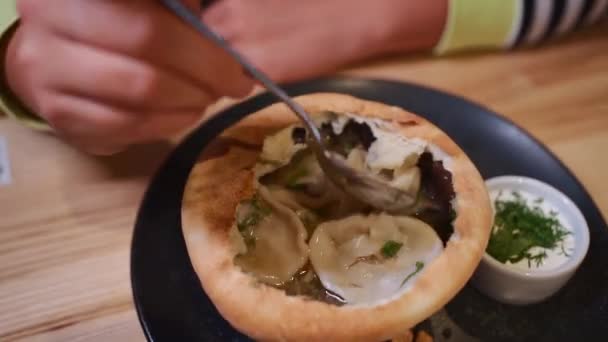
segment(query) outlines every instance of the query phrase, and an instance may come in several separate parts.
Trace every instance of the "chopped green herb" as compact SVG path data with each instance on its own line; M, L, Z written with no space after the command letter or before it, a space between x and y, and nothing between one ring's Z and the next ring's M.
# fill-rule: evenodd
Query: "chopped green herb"
M257 225L260 221L262 219L270 213L271 209L264 204L263 204L258 200L254 198L250 201L251 209L249 214L243 219L237 223L238 230L243 231L249 227Z
M251 201L251 205L262 215L260 216L266 216L272 212L271 208L264 203L260 198L258 194L256 193L253 197Z
M266 158L259 157L258 160L259 163L265 164L269 164L277 167L282 165L283 164L279 161L268 159L264 159Z
M421 271L424 266L424 262L420 261L417 261L415 264L415 270L406 277L401 284L402 287L409 279L410 279L419 272Z
M300 167L294 170L288 177L286 181L286 187L290 189L297 190L301 190L301 189L304 185L300 183L299 183L302 179L308 175L308 171L306 167L300 166Z
M403 246L403 243L398 242L391 240L387 240L381 249L381 251L382 255L386 258L391 258L395 256Z
M559 245L570 232L564 228L556 217L557 213L547 215L538 206L530 207L521 195L515 191L513 200L501 200L497 198L495 202L496 213L495 220L487 250L490 255L502 263L510 262L515 263L527 258L529 266L534 262L538 268L547 256L546 252L540 252L534 255L530 253L531 248L538 247L549 249L554 249Z
M307 231L310 238L314 232L314 230L317 226L319 224L319 220L317 216L313 213L310 211L304 209L296 211L296 214L300 219Z
M346 155L350 154L350 152L357 146L351 141L344 141L343 145L343 149Z
M251 248L255 247L256 243L256 239L254 235L252 230L249 230L248 233L250 233L243 236L245 244L246 244L247 248Z
M287 188L294 191L298 191L301 192L307 190L308 186L306 184L302 183L296 183L294 184L287 184L286 187Z
M241 220L237 222L237 227L239 231L243 237L245 242L248 247L252 247L255 246L255 237L253 228L258 224L261 220L272 212L271 208L262 201L256 193L251 199L246 201L245 203L250 205L249 213Z
M260 219L259 215L252 214L248 216L243 220L239 222L238 222L237 226L240 231L244 231L245 230L249 227L257 225Z
M531 265L531 264L533 260L536 264L536 267L539 267L542 263L543 259L547 257L547 254L545 250L534 255L529 254L531 253L526 253L526 257L528 261L528 266L530 269Z

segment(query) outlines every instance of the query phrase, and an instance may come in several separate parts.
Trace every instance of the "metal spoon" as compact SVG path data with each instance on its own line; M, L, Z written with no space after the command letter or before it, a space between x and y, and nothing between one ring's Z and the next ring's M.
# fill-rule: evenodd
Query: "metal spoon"
M178 0L160 0L167 8L200 33L206 38L216 43L233 57L249 74L260 82L270 92L283 102L296 114L306 127L311 138L308 143L314 152L324 173L332 182L346 193L367 204L377 209L394 212L410 209L416 202L416 198L411 195L391 186L386 182L373 175L358 171L349 166L343 157L336 153L328 150L325 146L321 133L306 111L263 73L255 67L236 51L219 35L215 33L200 21L201 20Z

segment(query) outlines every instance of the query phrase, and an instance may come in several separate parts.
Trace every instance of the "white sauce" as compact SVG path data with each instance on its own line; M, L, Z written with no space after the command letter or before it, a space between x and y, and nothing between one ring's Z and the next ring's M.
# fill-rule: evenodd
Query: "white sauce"
M552 250L539 247L535 247L529 250L532 255L540 252L545 251L547 256L538 267L535 261L531 261L530 267L527 258L513 264L507 261L506 264L514 268L526 271L535 270L547 270L556 269L570 259L564 254L561 247L561 241L556 248ZM571 223L552 204L545 200L539 203L533 202L539 197L527 191L518 190L517 192L525 199L530 207L537 206L541 208L545 214L549 215L551 211L557 212L557 218L564 228L572 233L565 236L563 242L563 246L568 255L574 254L575 242L575 238ZM505 200L510 200L515 199L511 191L498 189L490 191L490 196L493 208L495 199L500 195L500 199Z

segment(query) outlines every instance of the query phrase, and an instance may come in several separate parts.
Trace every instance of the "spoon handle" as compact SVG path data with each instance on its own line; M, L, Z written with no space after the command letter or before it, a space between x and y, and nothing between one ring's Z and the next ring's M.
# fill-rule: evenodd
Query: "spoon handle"
M321 134L312 120L305 111L299 104L292 100L290 96L267 76L255 67L240 54L231 47L229 43L218 34L214 32L201 22L200 19L178 0L160 0L162 4L208 39L214 42L231 55L251 76L257 80L270 92L283 102L304 122L312 136L314 142L320 145L322 144Z

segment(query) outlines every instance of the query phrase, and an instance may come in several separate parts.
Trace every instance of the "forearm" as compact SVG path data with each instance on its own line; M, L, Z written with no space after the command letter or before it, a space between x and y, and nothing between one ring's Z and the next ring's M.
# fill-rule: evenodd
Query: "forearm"
M384 0L383 1L394 2L388 6L384 14L386 29L385 37L383 40L381 49L383 53L404 52L427 50L434 48L440 40L448 17L448 12L449 0L428 0L422 1Z
M382 53L395 52L426 51L432 49L435 54L441 55L456 52L476 50L507 50L524 46L536 45L562 36L597 22L608 15L608 0L571 0L567 1L549 0L448 0L404 1L382 0L376 4L386 3L386 11L381 15L387 20L378 26L385 28L378 48Z

